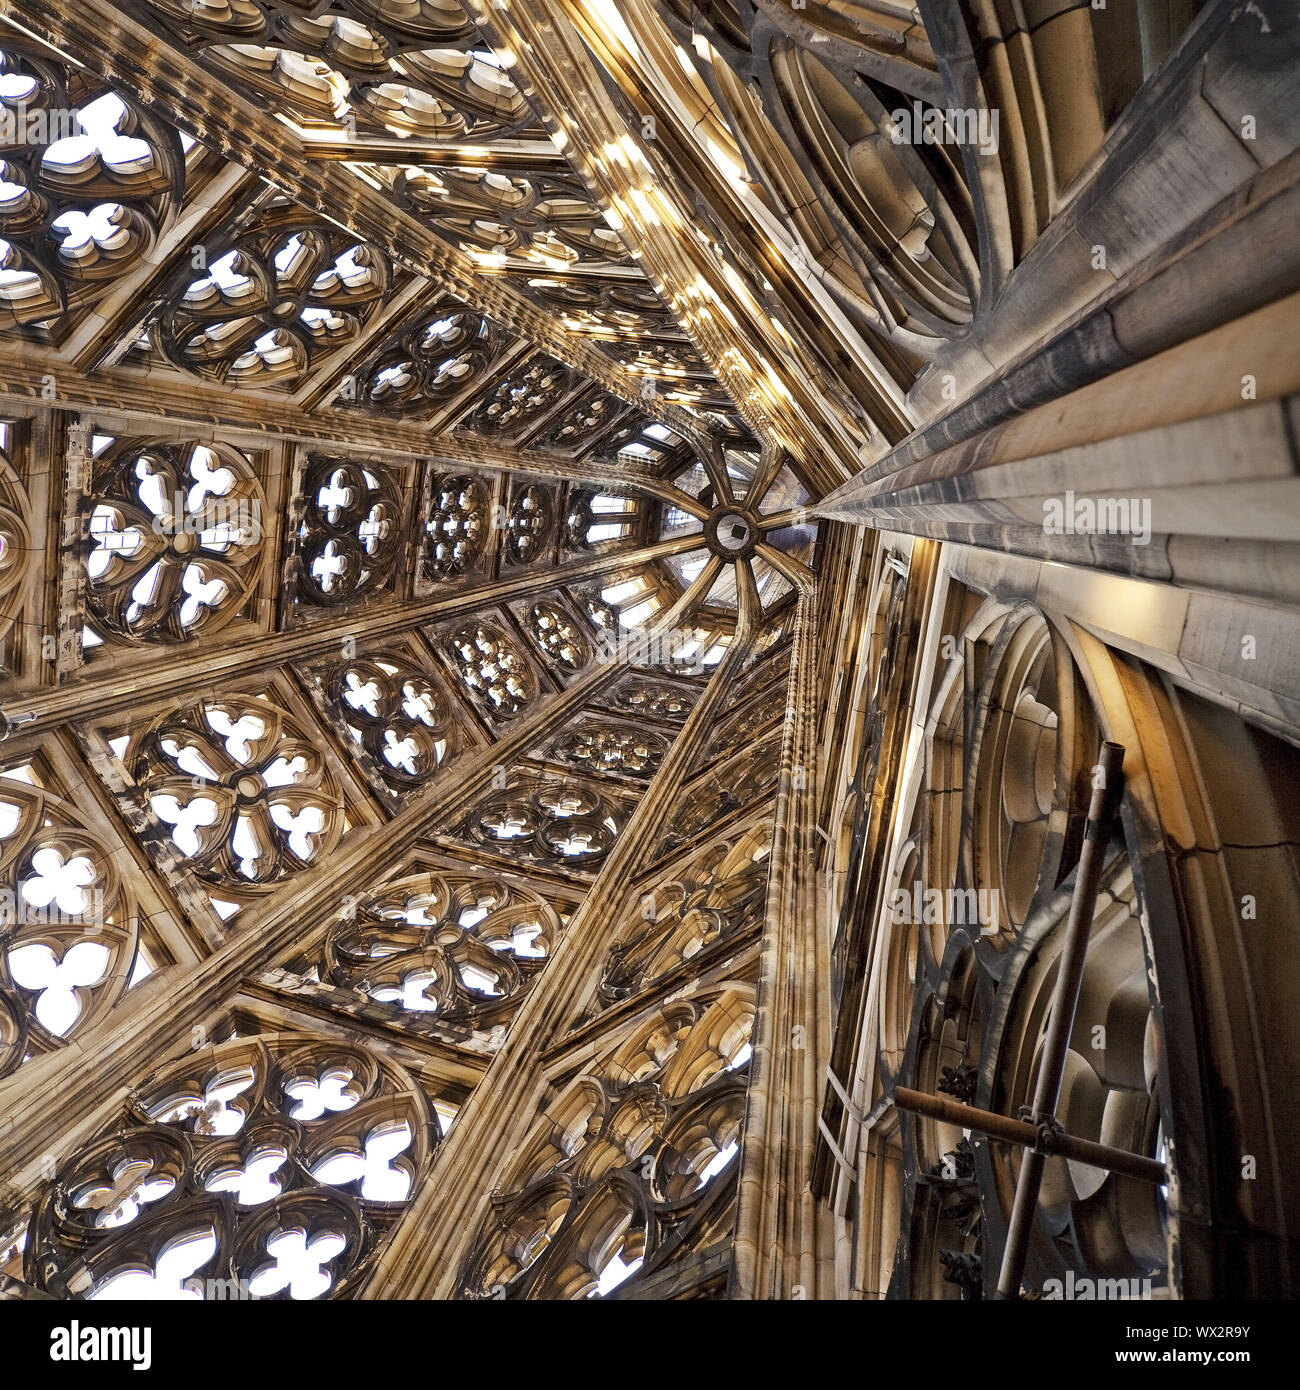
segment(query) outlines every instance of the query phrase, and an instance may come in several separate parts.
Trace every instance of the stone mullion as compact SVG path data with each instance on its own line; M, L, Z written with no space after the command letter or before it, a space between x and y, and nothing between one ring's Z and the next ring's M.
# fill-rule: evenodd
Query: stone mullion
M761 440L779 443L798 455L824 491L859 466L858 446L841 415L812 387L820 373L810 368L799 346L778 336L763 306L763 292L739 290L721 275L720 258L699 228L695 199L712 195L710 209L735 225L718 177L692 140L680 138L676 127L690 122L672 111L672 102L606 62L604 67L627 92L639 112L647 108L660 124L654 148L671 150L669 156L650 161L607 93L600 70L583 40L592 36L576 15L514 7L506 11L483 0L470 0L466 7L489 42L513 55L512 77L533 101L548 128L564 136L566 152L601 206L615 209L627 243L639 251L659 293ZM771 363L788 363L793 350L804 369L773 389ZM631 137L637 166L624 153ZM646 207L652 193L657 206Z
M341 1012L327 1001L295 992L274 968L244 982L230 1003L231 1009L254 1019L258 1032L314 1032L343 1041L363 1040L365 1046L399 1060L423 1082L440 1082L455 1090L461 1101L479 1082L487 1065L487 1056L437 1036L405 1029L401 1017L383 1021L350 1012Z
M788 457L784 451L771 444L764 444L761 448L758 466L745 491L748 498L764 499L775 481ZM783 524L797 524L787 519L792 515L788 512L772 515L766 518L768 529L774 529Z
M704 604L724 565L724 561L718 556L710 555L699 575L690 583L677 600L660 618L658 625L670 633L686 615Z
M85 582L79 552L91 486L92 466L89 432L85 422L77 418L67 418L55 435L62 457L62 503L58 517L59 537L57 596L57 643L53 678L60 683L75 675L85 661L81 629L84 619Z
M1300 160L1294 155L1274 168L1262 170L1188 228L1176 229L1159 248L1089 298L1085 308L1062 320L1053 316L1023 331L1028 343L993 375L982 361L983 379L966 391L958 381L958 404L916 402L923 421L916 430L813 508L818 515L861 521L895 489L945 481L944 500L967 495L953 491L953 481L991 467L1240 407L1243 371L1257 377L1255 399L1263 401L1295 389L1295 357L1287 334L1296 314L1294 290L1300 271L1293 228L1300 213ZM1079 232L1040 240L1023 264L1065 284L1069 281L1068 256L1079 241ZM1128 141L1128 146L1166 149L1165 143ZM925 387L937 389L938 370L926 376ZM968 338L960 351L974 351Z
M821 823L833 842L846 790L839 786L833 770L841 767L860 713L858 688L867 677L856 670L867 618L864 605L869 590L862 577L869 574L876 553L876 533L855 527L846 553L833 557L841 562L826 583L833 591L828 604L826 592L819 591L819 624L834 632L833 641L823 643L822 670L828 670L832 681L819 741L819 765L828 780L823 793ZM834 860L823 846L822 857Z
M1068 618L1075 626L1094 633L1109 647L1155 665L1181 685L1214 702L1228 704L1243 717L1293 742L1300 723L1300 681L1293 655L1300 650L1300 614L1293 603L1255 601L1230 595L1109 575L1102 584L1087 570L949 543L941 549L948 574L979 592L1015 592L1033 595L1036 605ZM1245 660L1242 653L1257 650L1254 660Z
M174 258L187 258L193 246L206 240L214 227L260 193L262 186L242 167L226 164L200 183L197 190L188 187L176 219L141 262L129 269L74 327L68 339L60 343L59 353L80 371L91 371L103 364L116 363L133 348L161 299Z
M223 156L249 168L300 203L390 252L399 262L489 312L497 321L534 341L536 345L626 399L637 400L640 378L618 366L613 359L564 330L552 315L527 302L498 277L485 277L469 258L392 201L377 196L370 186L330 161L312 160L300 139L274 117L194 66L193 60L149 32L104 0L6 0L5 7L26 29L74 57L88 69L173 124L182 112L190 133ZM707 431L688 411L664 406L660 413L664 422L689 435Z
M781 530L787 527L806 524L811 518L813 503L808 503L777 513L764 514L762 518L765 531L769 532ZM751 484L751 493L755 492Z
M631 196L633 189L645 196L630 167L619 164L623 156L611 157L607 166L591 150L617 151L630 133L608 97L586 46L566 16L551 12L539 18L523 11L504 12L482 0L470 0L466 7L479 29L499 52L508 50L514 57L511 76L534 102L548 128L563 135L568 156L601 206L616 206L625 239L643 253L657 291L665 295L665 282L683 286L714 277L718 265L706 265L704 257L685 254L676 242L676 226L657 234L654 217L642 216ZM770 329L755 324L752 338L723 333L699 315L688 326L679 312L679 321L761 439L770 439L773 421L768 406L758 410L750 399L753 380L762 375L750 356L753 341L764 342ZM749 370L733 366L728 350L736 351Z
M879 684L880 672L870 667L870 634L861 634L858 675L852 700L855 716L846 727L846 745L857 721L870 721L880 712L877 755L862 769L826 761L823 765L849 796L854 777L870 774L856 790L860 798L857 815L869 825L850 871L854 877L840 911L846 912L835 945L835 977L843 982L836 1001L829 1064L849 1096L849 1108L832 1089L826 1092L821 1114L827 1130L841 1143L849 1164L868 1162L859 1153L867 1135L852 1113L852 1105L865 1112L871 1105L870 1086L878 1052L883 940L873 913L884 899L889 874L910 831L908 791L924 771L924 717L915 712L919 693L928 688L927 672L950 621L948 590L940 575L939 547L916 541L909 556L897 645L880 652L887 679L873 708L871 687ZM839 1213L844 1211L845 1175L834 1172L830 1148L820 1139L814 1174L814 1190L829 1195ZM869 612L871 590L886 583L887 567L862 591L861 606Z
M128 669L114 668L99 679L81 680L59 688L24 692L7 701L3 712L12 718L11 732L27 737L93 711L98 715L137 703L143 685L153 699L169 692L183 693L197 684L205 686L289 661L301 661L339 650L345 637L359 644L405 632L415 626L478 611L494 603L553 591L557 586L582 581L699 548L702 538L693 535L593 557L564 567L532 569L442 598L394 605L375 612L355 611L328 616L302 630L273 633L243 641L233 650L220 632L213 634L210 647L201 639L186 646L184 655L165 651Z
M844 557L848 584L837 584L833 609L823 598L819 608L819 629L835 642L824 639L820 678L825 710L819 729L818 744L819 789L818 822L823 831L818 852L821 898L830 917L832 936L836 931L835 921L845 910L844 900L854 876L852 866L845 863L838 846L848 804L855 795L855 746L867 714L871 673L868 660L871 578L877 567L877 534L858 530L852 553ZM834 990L848 987L836 965L831 976Z
M790 556L783 551L765 542L760 542L756 552L770 567L797 587L804 587L813 581L813 570L801 561Z
M327 914L330 905L390 867L396 847L410 844L454 819L489 780L494 768L517 758L563 725L625 669L620 662L600 663L498 742L468 752L390 821L366 829L303 878L285 885L257 909L249 909L247 922L229 943L195 966L157 972L136 997L54 1053L25 1065L0 1085L0 1169L9 1185L4 1204L28 1199L48 1174L49 1161L67 1153L121 1106L132 1084L176 1051L196 1024L208 1025L244 981L261 973L304 937L304 922ZM59 1096L59 1133L50 1135L50 1096Z
M795 623L791 678L774 821L771 870L759 970L758 1001L747 1111L742 1142L732 1296L747 1299L818 1297L816 1205L809 1184L816 1142L821 1085L829 1042L828 941L815 890L817 640L814 596L804 587Z
M632 883L646 868L667 814L684 786L690 766L743 668L760 615L756 592L741 568L739 630L570 924L537 984L522 1004L503 1046L463 1111L440 1153L437 1182L429 1185L403 1217L362 1297L370 1299L450 1298L490 1193L520 1136L535 1119L535 1102L545 1084L543 1046L575 1017L603 963L614 922Z
M35 344L0 344L0 400L9 398L40 410L94 413L107 430L114 421L133 420L124 430L184 431L204 441L221 433L228 442L282 440L382 457L431 458L448 466L518 472L617 487L633 487L682 506L685 495L661 480L656 468L642 463L570 457L541 450L521 450L457 432L432 437L427 426L387 420L363 412L320 408L308 412L287 397L281 400L243 393L197 379L188 381L160 373L144 374L129 368L103 368L90 377L74 370L58 353Z
M417 314L433 308L442 298L442 292L413 277L410 282L388 296L375 313L362 323L356 336L319 360L293 390L292 401L301 408L311 410L323 403L327 404L336 394L335 384L351 364L364 364L394 329L412 313Z
M11 435L7 457L21 479L32 523L30 538L32 550L22 582L7 598L5 616L15 618L13 625L0 632L0 640L11 650L9 680L33 686L54 676L43 642L45 634L56 634L59 626L60 532L59 512L64 484L61 454L63 422L59 414L15 412L16 428Z
M488 171L522 169L530 172L563 176L571 174L570 164L547 137L535 138L520 137L492 139L463 143L458 139L443 141L412 136L383 135L360 133L344 142L306 132L302 134L304 150L310 158L319 161L386 164L409 164L422 167L483 169Z

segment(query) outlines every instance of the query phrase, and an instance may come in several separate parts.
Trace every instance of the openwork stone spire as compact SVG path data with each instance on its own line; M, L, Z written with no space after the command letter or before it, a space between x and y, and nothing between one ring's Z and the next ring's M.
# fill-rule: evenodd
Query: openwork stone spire
M1001 1294L1037 1298L1112 1281L1162 1299L1292 1293L1300 1139L1284 1108L1300 1049L1286 988L1295 952L1299 717L1295 311L1300 25L1280 1L1048 6L680 0L10 0L0 30L0 1298L549 1300L980 1298ZM1125 750L1114 823L1088 820L1105 741ZM1071 1029L1045 1048L1058 980L1078 979Z

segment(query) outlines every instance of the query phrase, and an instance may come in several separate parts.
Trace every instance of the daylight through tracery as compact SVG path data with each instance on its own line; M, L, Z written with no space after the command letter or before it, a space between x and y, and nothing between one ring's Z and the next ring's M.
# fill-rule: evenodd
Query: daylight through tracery
M1300 18L1280 0L1121 0L1025 5L729 0L0 0L0 1301L1250 1300L1292 1297L1300 1285L1299 1029L1290 999L1300 927L1300 353Z

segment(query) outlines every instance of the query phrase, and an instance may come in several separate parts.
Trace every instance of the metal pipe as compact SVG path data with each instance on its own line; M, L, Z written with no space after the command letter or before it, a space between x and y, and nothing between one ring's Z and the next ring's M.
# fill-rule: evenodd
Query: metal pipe
M1030 1118L1035 1126L1054 1124L1070 1036L1073 1029L1098 889L1112 822L1121 795L1124 746L1107 740L1102 746L1090 807L1061 954L1057 963L1057 975ZM1045 1161L1044 1153L1030 1148L1023 1157L1007 1234L997 1291L998 1299L1018 1299Z
M1029 1123L946 1099L897 1086L893 1100L897 1107L1028 1148L1040 1146L1050 1154L1055 1154L1142 1181L1158 1185L1168 1182L1168 1171L1159 1160L1102 1144L1047 1127L1043 1129Z

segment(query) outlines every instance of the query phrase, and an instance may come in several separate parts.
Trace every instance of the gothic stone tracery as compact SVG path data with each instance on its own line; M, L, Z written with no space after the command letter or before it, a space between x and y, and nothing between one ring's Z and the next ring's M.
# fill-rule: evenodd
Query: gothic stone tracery
M1033 1116L1044 1161L1011 1294L1029 1305L1087 1285L1153 1301L1294 1296L1300 1137L1288 1106L1300 1058L1290 987L1300 936L1300 612L1296 333L1300 20L1282 0L1013 5L672 0L8 0L0 44L0 1300L988 1300L997 1295L1027 1153L936 1098L1011 1119L1032 1105L1081 883L1089 932L1053 1113ZM1104 739L1124 746L1118 816L1090 842L1086 825ZM1060 1130L1104 1147L1096 1164L1060 1154Z

